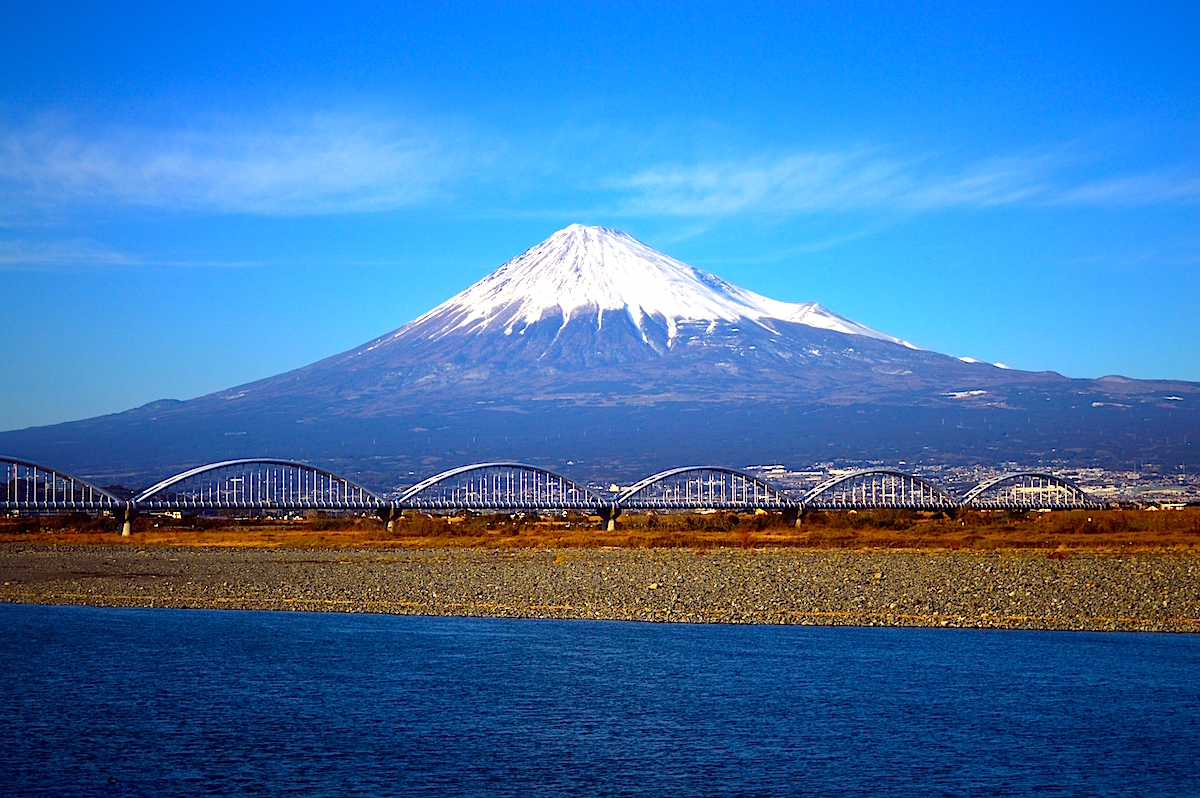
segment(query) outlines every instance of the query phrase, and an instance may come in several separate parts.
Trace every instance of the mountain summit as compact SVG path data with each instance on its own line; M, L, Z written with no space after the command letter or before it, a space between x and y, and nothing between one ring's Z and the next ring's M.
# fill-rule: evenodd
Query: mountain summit
M815 302L791 303L768 298L660 253L621 231L575 224L558 232L407 325L323 364L357 370L362 363L433 386L455 387L454 382L522 373L522 385L532 379L554 394L561 388L576 396L581 380L597 391L600 384L629 383L631 362L653 363L654 375L687 371L690 388L698 388L694 378L723 377L711 369L745 373L763 365L834 358L845 349L858 358L865 351L918 350L910 344L829 311ZM610 366L622 369L619 375L604 372ZM562 381L565 374L573 375L570 387ZM677 384L666 392L673 394L682 386ZM857 349L846 342L860 340ZM650 387L642 380L641 394Z
M161 401L112 416L0 434L0 451L110 482L144 486L187 467L224 459L269 456L323 463L383 490L445 467L500 458L546 464L584 479L634 477L683 463L782 463L801 468L829 460L982 463L1042 463L1064 458L1116 468L1156 461L1175 467L1196 457L1190 443L1200 437L1200 384L1115 379L1073 380L1052 372L1008 370L927 351L831 312L815 303L788 303L765 297L657 252L621 231L572 224L414 321L357 348L293 371L188 401Z
M505 334L523 333L530 325L548 320L567 325L574 319L586 318L602 329L606 313L626 313L635 328L645 336L649 319L668 330L667 346L675 345L682 325L750 322L773 332L772 321L794 322L817 328L900 343L904 342L833 313L814 302L790 303L774 300L728 283L715 275L670 258L618 230L573 224L500 267L496 271L412 323L436 336L461 331L479 333L502 328Z

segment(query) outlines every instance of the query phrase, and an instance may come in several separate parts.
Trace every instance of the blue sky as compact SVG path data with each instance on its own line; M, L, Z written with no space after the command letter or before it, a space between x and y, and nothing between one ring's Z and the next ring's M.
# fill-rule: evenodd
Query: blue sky
M195 4L193 8L5 3L0 43L0 430L86 417L166 397L187 398L306 364L396 328L572 221L622 228L659 250L780 300L817 301L846 316L936 351L1069 374L1200 379L1200 12L1190 5L840 5L602 4L279 6Z

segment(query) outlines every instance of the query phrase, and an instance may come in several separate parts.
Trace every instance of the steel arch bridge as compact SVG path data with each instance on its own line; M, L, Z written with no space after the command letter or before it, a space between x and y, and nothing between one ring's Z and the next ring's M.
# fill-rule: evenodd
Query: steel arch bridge
M973 488L961 500L961 506L976 509L1098 509L1101 505L1090 497L1080 486L1068 479L1041 472L1028 471L1008 473L986 480Z
M120 511L127 509L131 503L97 486L65 472L28 461L9 457L0 457L0 464L4 477L3 485L0 489L0 509L8 510L44 512L49 511L77 511L81 512Z
M367 489L343 477L312 465L277 459L243 459L225 461L198 467L169 478L145 490L134 498L133 505L140 510L207 510L230 509L275 510L376 510L385 506L386 502Z
M402 494L393 504L394 509L465 510L573 510L597 512L606 507L606 502L590 489L556 473L535 466L514 462L492 462L454 468L423 480Z
M706 466L693 466L667 470L641 480L620 493L615 504L620 509L678 509L748 510L763 509L790 510L799 509L800 503L782 490L755 476L732 469Z
M171 477L126 500L70 474L21 459L0 457L4 481L0 490L0 510L20 512L110 512L122 521L123 534L130 534L132 516L141 511L296 510L370 511L391 523L403 510L446 511L577 511L599 515L612 529L615 518L625 510L774 510L790 518L805 510L877 509L950 510L959 507L1014 510L1096 508L1102 506L1071 480L1039 472L1027 471L1004 474L978 484L959 501L933 483L916 476L888 469L868 469L834 477L799 498L757 476L729 468L701 466L670 469L648 477L613 496L604 496L575 481L547 469L516 462L490 462L453 468L419 482L396 497L383 497L346 478L314 465L271 458L232 460L197 467Z
M832 478L813 488L803 499L804 509L880 509L884 508L926 510L955 509L959 504L950 494L925 479L901 472L887 469L864 469Z

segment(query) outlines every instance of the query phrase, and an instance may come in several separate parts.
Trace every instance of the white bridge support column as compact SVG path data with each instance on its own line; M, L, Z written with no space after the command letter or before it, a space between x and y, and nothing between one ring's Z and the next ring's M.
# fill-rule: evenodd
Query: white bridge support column
M133 520L136 514L135 509L128 507L123 509L116 511L116 517L121 526L121 537L129 537L132 533L132 526Z
M613 532L616 528L616 519L620 513L620 508L611 505L606 507L602 507L599 512L602 521L605 525L606 531Z
M396 520L401 516L401 512L398 508L391 506L379 509L378 514L381 520L385 521L387 533L394 533L395 527Z

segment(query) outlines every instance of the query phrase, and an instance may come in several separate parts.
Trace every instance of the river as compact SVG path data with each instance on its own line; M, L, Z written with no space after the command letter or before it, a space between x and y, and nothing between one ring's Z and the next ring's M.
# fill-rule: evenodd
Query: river
M298 794L377 795L932 795L995 794L1175 796L1200 793L1200 635L889 628L750 626L360 615L356 614L0 605L0 795Z

